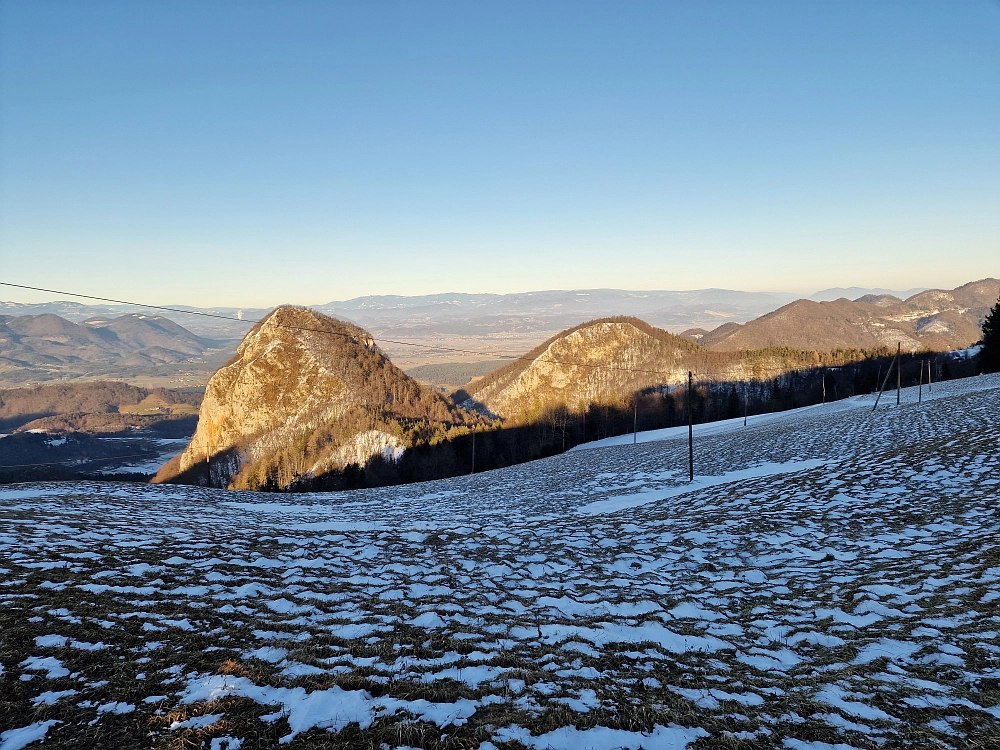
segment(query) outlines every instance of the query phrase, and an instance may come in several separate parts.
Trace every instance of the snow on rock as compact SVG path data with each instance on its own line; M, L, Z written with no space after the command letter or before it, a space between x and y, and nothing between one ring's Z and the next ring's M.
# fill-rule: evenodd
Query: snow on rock
M398 461L403 455L405 448L402 442L394 435L379 430L370 430L355 435L344 445L333 452L331 456L313 468L314 472L336 468L342 468L352 463L362 466L373 456L380 454L388 461Z

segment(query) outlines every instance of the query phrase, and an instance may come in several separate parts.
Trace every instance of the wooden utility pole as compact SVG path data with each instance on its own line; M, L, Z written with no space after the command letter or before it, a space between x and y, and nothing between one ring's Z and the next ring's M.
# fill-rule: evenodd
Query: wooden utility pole
M826 395L825 378L825 370L822 375L822 403L825 404Z
M689 481L693 481L694 475L693 436L693 396L692 392L693 386L693 373L689 370L687 397L689 436Z
M902 363L899 359L900 352L903 350L903 345L897 342L896 345L896 406L899 406L899 395L903 388L903 377L900 373Z
M930 394L932 391L932 385L931 387L932 380L931 359L928 359L927 362L928 384L928 390Z
M744 388L744 420L743 427L747 426L748 399L748 395L746 392L746 388Z
M918 399L918 403L922 403L923 374L924 370L924 363L925 362L921 361L920 370L919 380Z
M634 397L633 401L634 411L634 418L633 441L633 445L637 445L637 401Z
M898 369L899 348L897 354L890 363L887 373L879 388L877 397L872 411L874 412L877 408L878 404L892 371L893 364L896 363Z

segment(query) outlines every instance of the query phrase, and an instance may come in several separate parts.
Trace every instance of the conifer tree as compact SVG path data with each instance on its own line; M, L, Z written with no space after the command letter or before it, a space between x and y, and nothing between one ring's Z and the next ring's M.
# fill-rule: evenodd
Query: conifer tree
M982 325L982 338L980 342L982 347L978 356L978 368L980 372L987 373L1000 372L1000 298L997 303L987 315Z

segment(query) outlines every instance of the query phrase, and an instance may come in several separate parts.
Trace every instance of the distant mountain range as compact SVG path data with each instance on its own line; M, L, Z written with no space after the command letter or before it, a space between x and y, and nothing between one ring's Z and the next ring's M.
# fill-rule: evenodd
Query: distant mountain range
M996 298L999 281L987 279L950 290L886 290L855 287L828 289L801 300L788 293L745 292L719 289L639 292L616 290L543 291L503 295L453 293L419 296L369 296L317 306L313 309L369 330L397 366L444 386L455 377L436 368L417 370L420 366L446 364L463 373L470 364L501 355L518 355L585 321L614 316L632 316L713 350L757 349L774 346L823 351L842 347L873 348L901 343L904 349L931 348L942 350L966 347L978 339L978 324ZM187 308L197 312L235 318L242 313L242 321L171 312L120 315L127 307L59 302L36 304L0 303L0 354L0 378L40 379L64 374L125 377L145 368L146 372L196 364L205 380L234 350L254 322L268 314L267 310L224 308Z
M836 287L819 291L804 298L816 302L831 301L842 298L854 300L863 296L879 296L888 295L904 299L927 290L924 286L907 290L893 290L881 288L846 287Z
M362 325L374 333L432 328L447 333L461 333L509 330L513 317L517 326L534 330L560 330L588 319L617 315L633 315L675 332L692 327L712 327L726 321L744 322L798 299L798 295L782 292L747 292L714 288L688 291L558 290L506 294L475 294L449 293L415 296L385 295L363 297L310 306L317 311ZM241 338L255 321L265 316L270 309L202 308L178 305L168 307L233 318L242 313L246 323L161 311L155 313L179 323L198 335L219 339ZM55 314L74 323L98 316L124 315L136 308L113 304L87 305L68 300L45 303L0 302L0 314L15 315ZM849 289L827 289L806 298L819 301L845 296L853 298L868 294L890 294L906 297L923 289L899 291L853 287Z
M460 334L508 331L514 326L537 331L566 328L586 320L613 315L634 315L660 326L686 325L689 320L708 325L731 319L748 320L793 299L793 295L774 293L755 293L716 289L689 291L657 291L639 292L605 289L570 291L546 291L501 295L440 294L423 297L367 297L324 305L316 309L328 314L349 318L369 327L404 330L432 326L443 333Z
M969 283L952 290L929 290L915 294L904 300L889 294L866 294L853 301L844 298L822 302L798 300L745 324L727 323L712 330L696 329L686 331L681 335L712 350L731 351L779 346L824 351L842 348L870 349L900 345L905 352L926 349L944 351L969 347L981 337L981 321L995 303L1000 292L1000 280L992 278Z
M630 291L607 289L544 291L507 294L473 294L451 293L417 296L369 296L312 306L319 312L359 325L377 338L409 341L423 346L414 347L383 342L382 346L396 364L407 370L420 365L459 361L472 362L499 353L523 353L563 330L589 320L616 315L636 316L655 326L677 333L693 328L712 329L727 322L744 323L796 300L798 295L780 292L745 292L736 290L710 289L687 291ZM180 305L171 307L234 319L241 313L246 322L156 310L155 314L171 319L199 337L230 341L233 348L255 322L268 314L268 309L197 308ZM86 305L70 301L33 304L0 302L0 314L21 315L55 314L71 322L135 312L135 308L118 305ZM885 293L889 290L853 288L846 290L823 290L809 299L827 299L842 292L857 296ZM892 293L908 297L914 290ZM472 354L453 351L468 350Z
M244 311L234 308L201 308L182 305L168 305L177 310L184 310L189 312L170 312L149 308L147 313L142 308L131 305L105 304L85 304L73 301L58 300L44 303L24 303L0 301L0 317L56 315L71 323L81 323L92 319L113 318L137 314L149 319L160 318L171 321L185 328L190 334L203 339L214 341L241 340L255 320L266 315L269 309L255 309L245 311L246 323L234 319ZM216 318L192 313L198 313L223 316ZM233 318L232 322L221 318Z
M132 371L154 370L161 366L192 362L204 362L211 355L224 355L231 350L232 344L201 337L165 317L133 313L115 317L90 317L77 324L52 313L34 315L0 315L0 377L20 380L93 375L112 375Z

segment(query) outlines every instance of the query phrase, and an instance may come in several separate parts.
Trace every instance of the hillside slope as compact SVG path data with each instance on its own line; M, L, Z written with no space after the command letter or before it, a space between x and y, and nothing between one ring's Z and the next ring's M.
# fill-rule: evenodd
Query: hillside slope
M618 394L625 395L651 382L680 382L686 375L685 365L700 348L692 343L654 327L636 318L622 317L595 320L571 328L546 341L521 358L468 386L466 404L471 406L473 400L491 412L507 419L528 419L534 413L556 403L564 403L571 408ZM658 371L664 374L642 373L634 370Z
M857 350L840 351L821 355L813 351L772 348L743 352L721 352L708 350L686 339L654 327L637 318L619 317L590 321L558 334L516 361L467 386L455 394L456 401L467 408L473 408L517 422L528 422L556 406L578 411L590 403L624 403L639 391L669 389L687 382L687 372L692 371L700 383L761 381L821 366L835 366L861 359L865 353Z
M211 377L202 403L197 430L185 452L161 470L154 481L194 481L225 487L286 487L299 478L316 476L354 463L363 465L375 453L398 454L425 433L463 425L467 416L434 391L424 387L394 366L376 346L365 330L304 308L279 307L254 327L239 346L236 357Z
M146 389L115 381L100 381L88 383L59 384L0 390L0 431L9 431L36 420L59 415L102 414L113 414L123 411L150 414L160 413L167 414L173 411L190 411L179 407L197 406L200 402L200 394L196 392L183 392L159 388Z
M926 290L904 300L888 295L865 295L853 301L845 299L821 302L800 299L743 325L730 324L708 332L701 330L686 331L684 335L713 350L726 351L780 347L828 351L839 348L867 349L900 345L904 351L932 350L945 351L970 347L979 339L981 321L1000 295L1000 280L990 278L969 283L952 290Z
M1000 747L1000 684L997 679L1000 523L997 510L999 375L940 383L919 403L916 388L873 414L871 397L806 411L696 440L696 480L688 483L685 438L567 453L521 466L408 487L279 496L191 488L68 483L0 488L0 551L7 601L0 611L4 728L45 737L45 747L280 747L623 748L806 750L902 748L983 749Z

